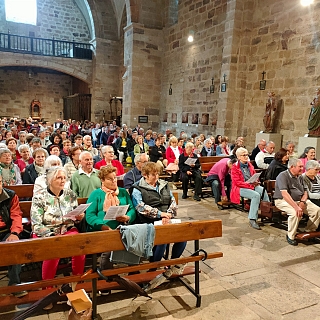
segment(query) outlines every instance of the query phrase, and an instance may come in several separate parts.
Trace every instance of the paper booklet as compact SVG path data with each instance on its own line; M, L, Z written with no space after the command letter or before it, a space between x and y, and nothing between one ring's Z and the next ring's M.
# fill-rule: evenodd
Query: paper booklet
M66 294L70 303L77 314L82 312L92 307L92 302L88 295L87 294L84 289L81 289L74 292L68 293Z
M261 171L260 173L256 173L247 180L246 183L253 183L258 181L260 174L261 176Z
M84 212L91 204L92 203L87 203L89 204L82 204L77 207L76 208L65 215L62 217L67 218L69 218L73 220L76 220L76 216L77 216Z
M185 162L185 164L190 165L188 166L195 164L197 160L197 158L191 158L189 157Z
M103 220L116 220L117 217L120 217L126 215L126 213L129 207L129 205L123 205L121 206L111 206L106 213Z

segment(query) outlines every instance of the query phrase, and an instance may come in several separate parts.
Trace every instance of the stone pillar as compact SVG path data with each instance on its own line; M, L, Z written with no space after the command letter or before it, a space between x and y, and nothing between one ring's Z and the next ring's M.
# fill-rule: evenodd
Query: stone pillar
M91 120L97 122L103 120L103 111L105 111L105 120L109 120L111 116L111 113L109 101L111 96L119 96L120 91L119 86L119 67L120 61L119 46L119 42L116 41L97 38L92 42L95 48L95 54L93 60L93 66L92 85L89 92L92 94L91 105Z
M277 152L282 146L282 140L283 136L282 134L274 133L256 133L255 147L259 142L259 141L263 139L267 142L272 141L275 143L275 152Z
M320 160L320 137L299 137L298 150L298 156L299 156L303 153L305 148L308 147L314 147L316 152L316 159Z
M137 23L133 23L125 28L124 59L124 63L126 70L123 79L123 91L124 95L123 112L123 123L125 123L130 127L135 127L138 123L138 116L148 116L148 122L140 125L145 129L150 127L156 130L159 128L159 113L161 85L162 63L163 39L162 30L147 28Z

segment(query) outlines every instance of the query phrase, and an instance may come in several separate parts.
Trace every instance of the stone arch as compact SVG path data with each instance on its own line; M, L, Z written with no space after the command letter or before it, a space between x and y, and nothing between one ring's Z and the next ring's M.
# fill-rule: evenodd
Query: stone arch
M17 53L10 59L0 59L0 67L11 66L20 66L37 67L55 70L69 75L74 77L90 85L92 81L92 62L83 60L79 65L79 60L75 59L64 59L56 60L51 57L39 56L41 57L31 57L29 60L27 57L20 59L17 58Z

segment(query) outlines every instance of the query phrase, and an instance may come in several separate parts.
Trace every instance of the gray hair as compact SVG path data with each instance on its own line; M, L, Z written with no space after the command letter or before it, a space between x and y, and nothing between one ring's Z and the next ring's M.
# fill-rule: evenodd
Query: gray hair
M294 142L293 141L290 141L286 142L285 146L287 149L288 145L293 144L295 146Z
M2 149L3 148L7 148L7 145L4 143L0 143L0 148Z
M236 150L236 155L238 159L242 154L247 153L248 153L248 150L245 148L241 147Z
M82 138L84 139L89 137L91 141L91 136L90 135L86 135Z
M204 143L205 145L210 142L211 144L212 142L213 141L209 138L205 140ZM200 137L199 136L199 138L200 138Z
M101 149L101 153L104 155L107 151L107 150L111 150L114 151L113 147L109 145L105 145L107 146L103 146Z
M25 134L26 136L27 132L25 131L21 131L18 133L18 137L19 136L23 134Z
M9 149L5 148L0 148L0 158L3 154L8 153L12 154L11 153L11 151Z
M60 158L58 156L54 155L51 155L45 160L44 165L44 169L47 169L53 166L51 165L54 164L59 163L58 166L62 167L62 162ZM56 164L55 166L57 166Z
M63 167L55 166L46 169L46 177L45 175L46 180L46 184L49 186L51 183L53 179L55 179L59 172L62 171L65 175L67 178L67 173L65 169Z
M28 145L24 144L23 144L18 147L18 152L20 153L24 151L26 149L28 149L30 152L30 149Z
M92 158L92 154L88 151L82 151L79 156L79 159L81 162L84 156L89 154Z
M301 162L301 160L297 158L293 158L295 157L291 158L290 158L288 162L288 168L295 167L297 166L298 162Z
M146 156L148 161L149 161L149 156L145 153L141 153L137 154L134 158L134 163L136 164L141 161L141 157L145 155Z
M306 171L308 171L310 169L316 169L320 168L320 163L319 165L318 161L314 160L308 160L305 166Z

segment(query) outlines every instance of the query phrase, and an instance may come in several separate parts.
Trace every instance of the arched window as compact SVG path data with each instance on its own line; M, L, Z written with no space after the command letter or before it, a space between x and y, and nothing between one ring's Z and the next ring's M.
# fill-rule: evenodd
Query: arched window
M22 23L36 25L37 23L37 0L5 0L5 4L6 20L18 23Z

